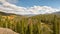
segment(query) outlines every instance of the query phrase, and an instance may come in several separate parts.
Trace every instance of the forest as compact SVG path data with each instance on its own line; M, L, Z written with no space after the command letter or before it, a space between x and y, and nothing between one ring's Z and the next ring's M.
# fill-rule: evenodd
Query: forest
M60 33L60 26L59 28L60 24L60 14L42 14L29 17L20 15L12 14L8 14L1 12L0 13L0 27L3 28L8 28L20 34L60 34L59 31Z

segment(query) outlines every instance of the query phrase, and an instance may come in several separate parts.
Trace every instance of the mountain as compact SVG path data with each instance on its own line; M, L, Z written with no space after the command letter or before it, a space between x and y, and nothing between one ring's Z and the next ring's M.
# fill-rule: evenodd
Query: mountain
M12 15L19 16L23 17L25 15L21 15L13 13L8 13L1 11L0 10L0 15L4 16L8 16Z
M0 11L0 15L14 15L16 14L8 13L7 13Z
M54 14L60 14L60 11L56 12L52 13Z

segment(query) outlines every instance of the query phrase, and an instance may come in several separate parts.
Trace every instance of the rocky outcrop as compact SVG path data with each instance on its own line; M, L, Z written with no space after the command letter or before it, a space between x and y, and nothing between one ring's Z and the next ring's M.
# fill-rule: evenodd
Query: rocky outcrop
M10 29L6 28L0 28L0 34L19 34L15 32Z

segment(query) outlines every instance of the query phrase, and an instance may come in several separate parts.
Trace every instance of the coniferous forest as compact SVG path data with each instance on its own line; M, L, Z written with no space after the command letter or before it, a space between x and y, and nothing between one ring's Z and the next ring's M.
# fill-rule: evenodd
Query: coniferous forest
M21 34L60 34L59 31L60 33L60 15L58 14L43 14L42 16L42 14L29 17L20 15L13 14L9 14L1 12L0 13L0 27L3 28L7 28L13 30L13 31L18 33Z

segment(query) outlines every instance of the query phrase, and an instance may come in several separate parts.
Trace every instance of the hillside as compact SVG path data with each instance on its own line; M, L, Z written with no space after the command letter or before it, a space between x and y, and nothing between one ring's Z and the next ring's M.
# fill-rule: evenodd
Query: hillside
M60 16L60 11L56 12L52 13L54 14L59 14Z
M40 14L40 15L36 15L36 16L30 17L32 19L36 20L35 22L38 20L38 21L41 21L42 23L49 24L47 26L49 26L51 28L51 30L53 30L54 32L58 32L58 31L60 32L59 30L60 30L60 27L59 27L60 26L60 15L59 14ZM57 29L57 30L54 30L54 29ZM56 33L53 33L56 34ZM36 20L36 19L38 19Z
M44 33L49 34L51 34L55 33L56 34L57 31L57 34L59 29L60 31L60 26L59 28L60 24L60 15L49 14L45 14L41 15L42 14L38 15L29 17L15 14L8 13L0 12L0 27L5 28L7 28L12 29L12 30L21 34L41 34L42 31L42 34L46 34ZM58 24L58 25L57 26L57 24ZM32 33L32 31L33 31L33 32Z

